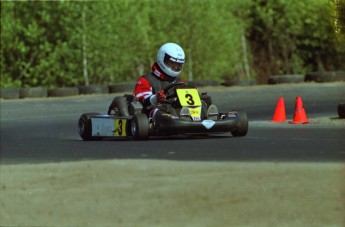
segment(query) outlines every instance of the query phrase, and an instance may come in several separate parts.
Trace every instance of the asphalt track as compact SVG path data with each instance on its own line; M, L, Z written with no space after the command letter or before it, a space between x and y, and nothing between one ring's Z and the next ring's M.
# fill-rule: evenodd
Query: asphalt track
M345 158L345 127L344 120L340 120L340 125L331 122L321 123L320 119L337 119L337 104L345 101L345 83L325 83L323 84L310 84L259 86L231 88L210 89L209 93L212 97L214 103L223 111L242 109L247 111L249 119L249 131L247 137L237 138L232 137L230 133L199 137L183 136L152 138L146 141L120 140L92 141L88 142L82 141L77 132L77 122L80 115L86 112L96 112L105 113L114 95L80 96L65 98L55 98L12 100L1 100L1 147L0 160L2 164L15 163L39 163L86 160L123 159L142 159L210 161L245 161L318 162L343 162ZM280 124L268 122L272 117L279 97L284 97L288 121L293 118L295 97L301 95L308 118L314 121L310 124L298 125L293 125L286 123ZM207 91L201 87L200 91Z

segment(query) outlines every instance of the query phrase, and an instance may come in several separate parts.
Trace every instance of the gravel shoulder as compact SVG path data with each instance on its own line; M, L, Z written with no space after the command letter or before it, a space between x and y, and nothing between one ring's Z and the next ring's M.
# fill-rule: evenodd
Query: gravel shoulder
M47 164L37 164L5 165L1 166L0 201L1 207L0 226L340 226L344 225L345 187L344 183L345 171L343 164L326 163L318 164L313 163L237 162L188 162L141 160L110 160L106 161L88 161Z

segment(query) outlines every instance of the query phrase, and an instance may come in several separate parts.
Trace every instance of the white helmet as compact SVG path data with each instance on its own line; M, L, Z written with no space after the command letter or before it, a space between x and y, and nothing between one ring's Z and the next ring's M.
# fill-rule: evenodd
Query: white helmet
M181 73L185 59L185 54L182 48L178 45L174 43L165 43L159 50L157 56L157 61L159 66L163 71L165 73L169 76L172 77L176 77Z

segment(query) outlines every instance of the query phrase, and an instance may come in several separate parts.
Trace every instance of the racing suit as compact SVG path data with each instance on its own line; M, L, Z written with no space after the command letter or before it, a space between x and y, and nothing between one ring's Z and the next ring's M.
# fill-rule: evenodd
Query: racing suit
M154 94L170 85L170 84L179 82L184 81L177 77L176 78L168 76L160 69L157 62L155 62L152 67L152 71L150 74L142 76L138 79L135 87L134 92L135 97L138 101L142 103L143 107L143 112L149 116L150 112L155 109L155 107L150 101L150 97Z

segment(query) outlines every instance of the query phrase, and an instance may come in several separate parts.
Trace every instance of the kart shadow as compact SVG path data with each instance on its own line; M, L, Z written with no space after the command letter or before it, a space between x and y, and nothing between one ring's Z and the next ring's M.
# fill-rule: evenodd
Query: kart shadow
M218 134L208 134L206 135L202 134L200 135L180 135L160 136L152 136L145 140L137 140L140 141L156 141L175 140L198 140L217 139L228 139L234 137L230 135ZM105 138L101 140L98 141L128 141L130 142L137 141L131 138Z

